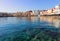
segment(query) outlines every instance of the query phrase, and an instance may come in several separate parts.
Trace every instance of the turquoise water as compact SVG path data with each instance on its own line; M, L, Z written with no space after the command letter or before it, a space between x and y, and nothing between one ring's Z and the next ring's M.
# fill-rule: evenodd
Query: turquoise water
M0 41L48 41L48 40L50 41L55 41L55 40L57 41L58 40L58 41L60 41L59 39L60 39L60 20L59 17L0 17ZM46 37L44 38L44 37ZM50 38L49 38L50 37ZM46 39L45 38L46 38ZM48 38L48 39L47 39ZM45 39L45 40L44 39ZM49 40L50 39L50 40ZM56 39L57 39L57 40Z

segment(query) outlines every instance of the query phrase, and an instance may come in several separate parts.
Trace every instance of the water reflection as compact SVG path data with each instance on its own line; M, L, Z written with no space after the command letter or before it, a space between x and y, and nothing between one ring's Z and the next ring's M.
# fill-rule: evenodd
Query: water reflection
M40 17L41 22L42 21L45 21L51 23L48 25L54 26L58 28L60 28L60 16L44 16Z
M60 17L58 16L43 16L39 17L12 17L14 18L10 17L1 17L0 20L0 27L11 26L16 25L14 26L21 25L32 25L33 24L40 25L42 21L44 22L48 22L49 24L48 25L57 27L58 29L60 26Z

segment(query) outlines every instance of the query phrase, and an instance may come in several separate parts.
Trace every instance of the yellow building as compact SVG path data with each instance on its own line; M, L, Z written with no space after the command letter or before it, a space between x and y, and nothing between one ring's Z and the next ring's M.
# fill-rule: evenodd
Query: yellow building
M51 9L47 10L47 11L49 15L53 14L53 9Z

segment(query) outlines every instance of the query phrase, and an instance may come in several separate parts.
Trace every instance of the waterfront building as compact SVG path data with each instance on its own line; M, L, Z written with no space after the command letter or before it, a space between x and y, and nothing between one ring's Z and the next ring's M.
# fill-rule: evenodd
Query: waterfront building
M44 10L40 11L40 15L50 15L59 14L60 16L60 5L58 5L53 8L46 10Z
M43 14L45 15L49 15L48 14L47 10L43 10Z
M33 10L33 14L37 16L41 13L40 12L39 10Z
M56 14L60 14L60 5L56 6L55 5L54 13Z
M40 11L40 15L43 15L43 11Z
M32 17L34 15L33 12L34 11L29 11Z
M52 15L53 13L53 9L54 8L50 9L47 10L48 14L48 15Z
M48 14L47 10L42 10L41 12L40 10L40 15L47 15Z
M30 10L31 11L27 11L25 12L26 16L30 16L34 15L32 11Z

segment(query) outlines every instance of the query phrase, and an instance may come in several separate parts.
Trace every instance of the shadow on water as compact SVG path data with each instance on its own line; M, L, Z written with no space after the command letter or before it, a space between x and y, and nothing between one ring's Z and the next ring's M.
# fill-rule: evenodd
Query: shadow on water
M10 17L6 18L8 17L2 18L0 18L0 41L60 41L60 17L54 16L44 16L40 17Z

